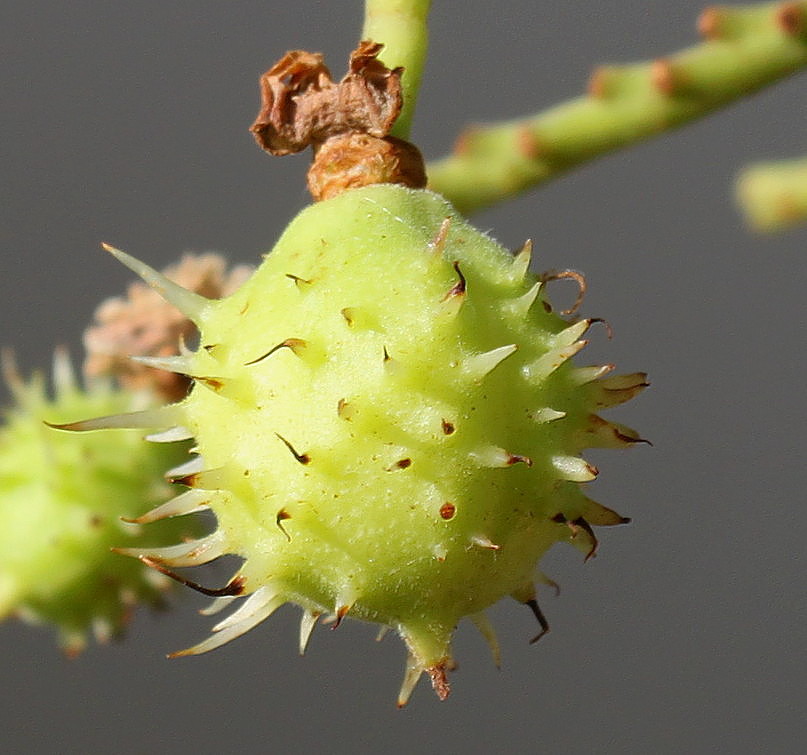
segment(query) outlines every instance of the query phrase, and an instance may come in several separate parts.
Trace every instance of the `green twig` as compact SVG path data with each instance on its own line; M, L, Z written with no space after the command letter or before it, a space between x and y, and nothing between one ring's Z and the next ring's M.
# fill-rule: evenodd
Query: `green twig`
M404 139L408 137L428 46L427 18L432 0L366 0L364 25L361 38L385 44L380 59L389 68L401 67L405 69L402 79L403 93L403 108L390 134Z
M469 128L460 137L452 155L428 165L429 185L465 212L479 210L538 185L586 161L682 125L807 66L807 2L777 3L750 6L712 7L703 12L697 27L706 41L667 57L630 65L600 67L593 72L586 95L524 119Z
M737 181L737 199L749 225L758 231L777 231L807 221L807 158L792 160L761 163L750 166L743 171Z

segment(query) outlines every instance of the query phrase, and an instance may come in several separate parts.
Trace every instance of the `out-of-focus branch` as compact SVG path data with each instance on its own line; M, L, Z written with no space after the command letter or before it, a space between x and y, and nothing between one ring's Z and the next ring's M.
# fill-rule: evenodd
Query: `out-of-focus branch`
M760 163L749 166L738 177L736 188L737 199L749 225L759 231L777 231L807 221L807 158Z
M427 165L430 187L446 196L464 213L476 211L528 190L584 162L684 124L778 80L807 66L807 2L780 2L746 6L715 6L704 10L697 23L704 42L672 55L641 63L596 68L589 82L587 94L532 116L512 121L471 127L461 134L452 155Z
M403 67L402 87L403 91L403 108L390 134L406 140L408 136L428 47L428 36L427 19L432 0L365 0L365 15L362 39L384 44L380 59L389 68Z

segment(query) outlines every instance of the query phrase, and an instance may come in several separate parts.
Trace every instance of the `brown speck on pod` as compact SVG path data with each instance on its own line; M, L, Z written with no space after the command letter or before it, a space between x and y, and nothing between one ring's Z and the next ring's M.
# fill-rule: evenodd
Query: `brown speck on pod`
M169 482L194 488L200 477L200 473L191 473L191 474L169 477Z
M440 514L441 518L445 520L449 520L453 519L456 513L456 506L450 502L446 502L441 506L440 510Z
M287 348L292 351L295 355L299 356L308 344L304 339L294 338L287 338L262 355L245 363L244 366L248 366L256 364L272 355L282 348Z
M342 420L351 421L356 412L355 406L345 398L340 398L337 403L337 414Z
M291 538L286 529L283 527L282 522L291 518L291 515L284 509L280 509L276 515L276 524L277 526L285 536L289 542L291 542Z
M193 376L194 380L204 385L215 392L219 392L225 387L225 381L221 378L197 376Z
M355 319L355 309L350 307L346 307L342 309L341 308L340 313L350 327L352 327L354 323Z
M276 437L281 440L293 456L297 462L303 465L306 465L310 463L311 459L309 455L305 453L301 454L297 452L291 443L278 433L275 433Z
M507 466L512 466L518 463L522 463L531 468L533 463L531 458L527 456L523 455L515 454L509 454L507 461Z
M409 468L412 464L412 460L409 458L403 458L394 463L389 469L390 472L394 469L405 469Z
M247 300L239 311L239 315L244 315L248 310L250 306L250 302L251 301Z
M442 419L441 425L442 431L444 435L452 435L455 431L455 425L448 420Z

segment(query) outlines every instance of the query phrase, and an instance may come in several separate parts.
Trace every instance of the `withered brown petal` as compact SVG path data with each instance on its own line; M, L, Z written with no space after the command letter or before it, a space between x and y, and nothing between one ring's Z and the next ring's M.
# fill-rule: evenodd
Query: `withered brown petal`
M332 136L352 132L363 133L378 137L386 136L396 119L402 106L401 78L402 68L388 69L377 58L383 45L363 40L351 55L349 71L338 84L333 81L321 55L298 50L288 52L260 78L262 104L260 112L250 129L261 147L272 155L283 155L301 151L308 146L316 147Z

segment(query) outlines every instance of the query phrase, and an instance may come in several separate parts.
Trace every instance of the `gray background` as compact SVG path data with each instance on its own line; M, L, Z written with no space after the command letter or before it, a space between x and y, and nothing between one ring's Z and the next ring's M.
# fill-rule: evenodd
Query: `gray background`
M635 519L632 525L603 532L600 556L584 566L573 549L553 550L544 567L563 584L562 596L542 599L554 631L535 647L526 643L535 629L528 611L509 601L492 610L505 654L503 671L495 670L473 627L459 627L453 696L440 705L422 681L406 711L393 708L405 654L394 637L375 645L372 628L348 621L336 632L318 630L305 659L295 655L298 610L287 608L239 641L205 657L167 661L162 655L203 638L211 622L194 611L205 602L187 594L172 614L137 614L127 642L91 650L73 663L61 659L48 632L11 623L0 627L0 750L32 752L485 752L797 752L805 735L804 442L804 279L806 230L762 238L745 231L731 200L732 176L747 160L799 154L804 147L804 78L796 78L697 124L588 166L549 186L475 219L511 247L532 236L539 268L577 267L589 277L584 313L609 319L615 338L595 338L585 361L615 361L622 371L648 370L653 388L611 415L640 429L656 446L590 454L603 471L592 495ZM131 276L98 249L103 239L162 267L184 250L222 249L237 261L256 261L304 202L305 157L270 159L258 151L246 130L257 110L257 76L288 48L322 50L338 75L359 32L360 2L53 2L12 0L0 12L2 63L0 341L15 346L26 369L45 364L57 342L79 349L78 336L100 298L120 291ZM592 64L652 57L693 43L698 1L437 2L430 58L414 136L429 157L443 153L464 121L510 116L547 106L581 92Z

